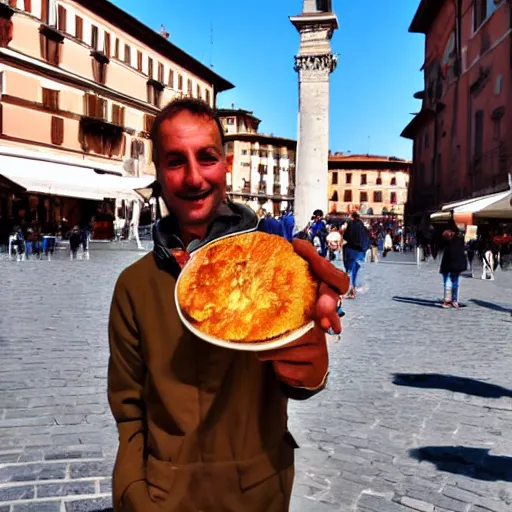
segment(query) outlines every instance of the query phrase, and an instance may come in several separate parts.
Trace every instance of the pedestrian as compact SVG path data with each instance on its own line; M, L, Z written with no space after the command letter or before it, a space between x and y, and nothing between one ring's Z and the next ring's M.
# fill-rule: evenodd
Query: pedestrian
M287 428L287 399L307 399L325 387L328 364L325 331L332 328L337 334L342 330L336 310L339 294L344 292L346 276L317 254L308 241L293 240L293 249L310 263L310 269L320 282L316 312L320 324L297 341L278 350L259 354L216 347L196 337L184 327L177 314L174 298L176 280L190 253L210 242L226 235L257 230L259 221L255 213L244 205L226 201L226 166L222 125L210 105L198 99L182 98L172 102L157 115L151 133L156 174L169 215L158 221L154 229L154 250L122 273L115 287L109 322L110 355L108 377L109 403L119 431L119 448L113 475L113 499L115 512L179 512L209 510L213 511L288 512L293 479L294 450L298 448Z
M464 237L455 224L446 229L442 234L441 249L444 249L440 267L440 272L443 277L444 291L443 308L459 308L459 282L460 274L467 269L467 258L466 258Z
M378 255L378 241L377 236L375 232L372 232L370 236L371 260L372 263L377 263L379 262Z
M80 246L81 242L81 234L79 226L74 226L69 236L70 259L76 259L77 257L78 250Z
M283 210L280 220L285 238L291 242L293 239L294 230L295 226L295 221L293 213L291 210Z
M274 234L279 236L284 237L284 233L282 224L276 219L273 216L269 211L261 221L259 226L261 231L263 231L269 234Z
M309 234L311 240L314 244L315 237L318 241L320 249L320 254L323 258L327 256L327 243L326 239L328 234L327 226L324 217L323 211L317 208L313 213Z
M366 257L366 253L370 246L370 242L368 233L360 217L358 212L352 212L352 219L349 223L344 233L344 238L346 242L344 247L345 263L345 268L351 280L351 286L347 298L355 299L357 292L357 278L360 270Z
M335 261L339 259L339 256L342 249L342 237L335 225L330 226L330 231L326 238L326 240L328 247L328 253L330 261Z
M393 244L392 233L390 229L388 229L384 239L383 253L383 257L385 258L389 252L393 250Z

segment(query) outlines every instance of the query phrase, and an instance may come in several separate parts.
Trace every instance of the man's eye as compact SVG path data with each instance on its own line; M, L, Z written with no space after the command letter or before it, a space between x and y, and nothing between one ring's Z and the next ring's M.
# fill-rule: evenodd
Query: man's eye
M206 163L215 163L219 160L218 159L215 155L203 155L200 157L200 161Z
M179 159L175 158L177 159L172 159L168 160L167 165L167 167L169 167L173 168L178 167L181 165L183 165L184 161L183 159Z

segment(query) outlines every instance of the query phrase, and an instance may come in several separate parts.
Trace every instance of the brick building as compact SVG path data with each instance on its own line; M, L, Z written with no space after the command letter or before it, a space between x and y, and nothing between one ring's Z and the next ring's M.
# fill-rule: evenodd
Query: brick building
M217 93L234 86L170 42L165 33L157 33L107 0L0 0L0 183L0 219L18 222L21 215L58 224L64 216L73 224L86 214L90 215L104 198L117 200L117 205L134 197L132 182L126 177L149 183L154 172L148 135L153 120L160 108L175 97L185 95L202 98L214 107ZM26 192L20 195L13 185L18 184Z
M423 64L425 88L414 96L422 101L421 109L402 132L402 136L413 140L413 162L409 192L408 212L419 218L423 212L431 212L446 203L506 190L512 165L512 36L512 8L509 0L421 0L409 30L411 32L425 34L425 55Z
M411 162L392 157L369 155L351 155L339 153L335 153L329 157L329 212L334 213L349 213L356 211L366 214L380 215L387 213L393 213L399 217L403 217L407 195Z

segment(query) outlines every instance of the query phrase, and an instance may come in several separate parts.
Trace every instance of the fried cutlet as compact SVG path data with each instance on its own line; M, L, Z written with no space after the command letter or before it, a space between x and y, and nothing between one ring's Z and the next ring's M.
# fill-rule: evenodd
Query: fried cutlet
M202 332L223 340L243 342L262 342L278 337L301 327L309 321L316 300L318 284L308 269L308 263L295 253L291 244L283 238L259 232L253 232L246 234L236 235L212 243L199 250L186 265L178 283L178 298L182 311L192 324Z

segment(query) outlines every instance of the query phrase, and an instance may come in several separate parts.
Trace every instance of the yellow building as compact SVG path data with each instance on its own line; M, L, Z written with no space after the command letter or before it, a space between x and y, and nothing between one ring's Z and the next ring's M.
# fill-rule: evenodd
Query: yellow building
M388 213L393 213L403 218L409 183L409 176L412 163L398 158L369 155L357 155L334 153L329 156L329 207L330 213L350 213L354 211L370 215L380 215Z

